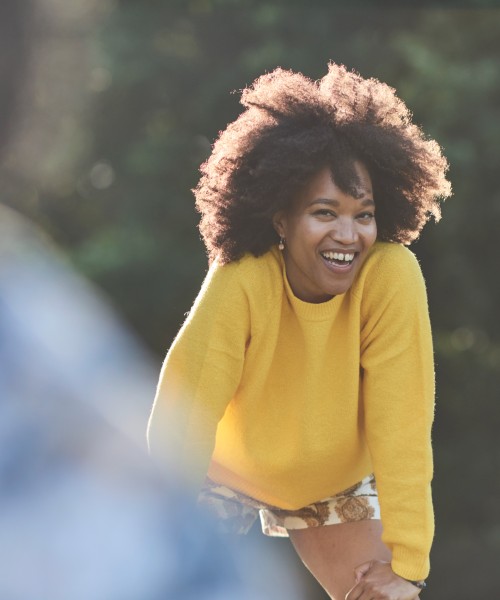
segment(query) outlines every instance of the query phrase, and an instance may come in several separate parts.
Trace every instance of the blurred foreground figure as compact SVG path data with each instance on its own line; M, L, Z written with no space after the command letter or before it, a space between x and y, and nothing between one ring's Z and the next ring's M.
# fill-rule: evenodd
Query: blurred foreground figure
M244 556L214 534L210 525L190 507L176 483L156 474L135 433L144 428L147 411L143 402L154 390L154 373L147 357L86 283L69 271L55 253L39 239L36 230L11 211L0 206L0 530L0 598L35 600L217 599L294 597L291 589L272 594L263 581L244 582L242 563L252 559L249 553Z
M209 600L294 598L293 581L277 590L265 576L245 581L243 563L263 566L254 549L244 555L214 533L210 524L190 506L175 479L156 473L145 452L142 438L148 411L144 403L154 391L155 378L149 356L125 330L96 292L70 269L32 225L0 203L0 598L8 600ZM0 150L4 150L24 59L28 3L6 0L0 5L0 74L3 83L0 93ZM266 574L274 570L273 562L266 561Z

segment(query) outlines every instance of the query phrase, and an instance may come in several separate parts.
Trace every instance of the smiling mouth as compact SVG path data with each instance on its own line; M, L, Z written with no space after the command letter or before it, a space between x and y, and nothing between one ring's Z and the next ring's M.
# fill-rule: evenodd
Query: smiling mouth
M325 261L331 265L342 268L348 268L353 262L358 253L352 252L343 253L339 252L326 251L324 252L320 252L320 254Z

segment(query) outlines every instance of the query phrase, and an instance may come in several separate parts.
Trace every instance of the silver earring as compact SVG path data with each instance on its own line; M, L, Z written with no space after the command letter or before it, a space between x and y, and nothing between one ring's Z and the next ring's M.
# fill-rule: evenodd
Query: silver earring
M281 236L280 235L280 240L278 246L279 250L282 251L284 250L285 246L285 238Z

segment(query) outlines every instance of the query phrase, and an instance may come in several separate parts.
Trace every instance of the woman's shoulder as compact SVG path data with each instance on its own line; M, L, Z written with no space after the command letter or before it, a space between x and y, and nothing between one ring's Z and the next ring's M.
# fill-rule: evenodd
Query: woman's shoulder
M220 264L217 259L212 263L207 276L208 282L225 287L229 285L238 287L242 289L249 295L261 294L264 291L268 292L284 288L283 287L282 267L277 249L273 247L265 253L259 256L255 256L248 253L239 259L225 264Z
M371 248L367 261L371 260L374 262L378 262L387 260L392 261L396 261L398 264L412 262L416 260L414 253L406 246L400 243L392 242L377 241Z
M371 249L362 267L353 289L354 295L365 296L367 292L379 290L385 295L388 288L397 289L410 288L423 282L423 278L419 263L414 253L402 244L389 242L376 242Z
M374 272L380 277L384 278L388 276L398 275L401 276L406 273L420 271L419 263L414 253L407 247L399 243L377 241L373 246L362 269L368 273Z

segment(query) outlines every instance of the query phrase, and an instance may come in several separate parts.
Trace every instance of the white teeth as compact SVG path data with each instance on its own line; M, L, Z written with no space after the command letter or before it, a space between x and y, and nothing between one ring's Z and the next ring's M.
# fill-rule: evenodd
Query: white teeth
M354 258L354 253L345 253L333 252L329 251L327 252L323 252L322 255L326 258L330 260L338 260L347 262L351 262Z

